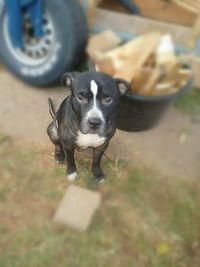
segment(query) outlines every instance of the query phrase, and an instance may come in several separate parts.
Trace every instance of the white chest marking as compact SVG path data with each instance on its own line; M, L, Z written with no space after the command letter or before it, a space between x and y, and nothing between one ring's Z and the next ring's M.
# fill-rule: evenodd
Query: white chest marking
M84 134L80 132L78 132L77 142L76 140L76 142L79 147L84 147L82 148L91 147L97 147L101 145L105 142L105 138L103 137L101 137L97 134Z

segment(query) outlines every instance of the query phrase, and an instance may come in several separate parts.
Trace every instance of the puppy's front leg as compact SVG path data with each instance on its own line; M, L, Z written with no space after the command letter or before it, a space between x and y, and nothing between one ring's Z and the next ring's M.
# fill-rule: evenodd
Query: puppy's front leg
M77 177L77 174L75 161L74 154L75 150L74 147L66 147L65 145L64 149L67 157L67 171L68 179L71 181L75 181Z
M109 143L106 143L101 146L93 149L93 154L92 171L93 173L95 178L99 181L103 180L105 177L103 171L101 169L100 164L103 154L107 148Z

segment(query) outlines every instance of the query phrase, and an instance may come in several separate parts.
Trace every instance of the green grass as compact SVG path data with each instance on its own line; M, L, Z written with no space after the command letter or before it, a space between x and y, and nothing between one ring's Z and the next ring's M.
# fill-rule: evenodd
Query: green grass
M192 91L186 94L179 98L175 105L176 105L177 108L179 108L185 112L191 115L200 115L200 90L197 90L193 89Z
M200 185L198 180L181 181L174 177L168 178L162 177L152 170L133 169L125 163L116 161L112 163L104 161L103 165L108 177L107 182L103 185L94 188L91 178L89 161L83 161L79 156L78 165L81 178L76 184L101 191L103 203L93 219L91 226L87 232L80 233L68 228L59 228L52 224L52 218L58 204L64 193L68 183L65 177L65 166L58 166L53 163L53 157L49 156L49 152L18 146L8 137L3 139L0 146L0 170L1 174L0 189L0 267L68 267L103 267L109 266L122 267L200 267L200 214L199 210L200 204Z

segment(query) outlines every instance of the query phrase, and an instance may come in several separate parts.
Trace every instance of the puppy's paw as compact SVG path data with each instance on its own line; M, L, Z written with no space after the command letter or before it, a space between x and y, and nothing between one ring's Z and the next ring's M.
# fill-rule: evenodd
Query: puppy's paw
M73 182L74 181L78 179L78 175L76 171L67 175L69 181Z
M104 183L106 178L105 177L104 173L100 170L99 170L95 172L94 173L94 177L96 182L99 183Z
M100 184L101 184L105 183L106 179L105 177L100 177L102 178L96 178L96 181Z
M55 162L58 164L63 164L65 161L65 157L64 153L58 152L60 153L55 153Z
M100 184L103 184L106 180L105 176L100 176L102 177L95 177L95 181Z

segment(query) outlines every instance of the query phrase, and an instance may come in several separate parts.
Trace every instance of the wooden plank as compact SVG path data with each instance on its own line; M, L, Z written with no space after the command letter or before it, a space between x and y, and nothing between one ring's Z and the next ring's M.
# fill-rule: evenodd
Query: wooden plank
M200 4L199 0L171 0L175 3L181 7L185 8L185 9L198 15L199 13L200 8Z
M112 0L102 0L100 3L99 7L115 11L119 12L123 12L124 13L130 14L130 12L120 1Z
M124 14L120 13L97 8L95 15L94 27L100 30L111 29L118 33L122 32L123 33L129 33L135 35L145 34L152 31L154 32L159 31L162 33L170 33L172 36L175 42L183 45L187 46L192 36L192 28L175 24L168 23L140 17L132 15Z
M139 7L142 16L149 18L163 21L178 24L187 26L191 26L194 24L196 17L193 12L191 12L176 4L172 2L163 1L159 0L134 0L134 3ZM119 2L121 1L111 0L102 0L100 4L100 7L115 11L119 11L124 13L128 13L126 8Z
M140 8L141 12L141 14L145 17L159 20L167 22L174 23L187 26L191 26L194 24L196 17L193 12L191 12L174 3L165 1L157 0L158 1L152 0L134 0L134 3Z
M199 57L195 57L193 61L193 65L194 81L194 86L198 87L199 89L200 87L200 77L199 73L200 67L200 59Z

